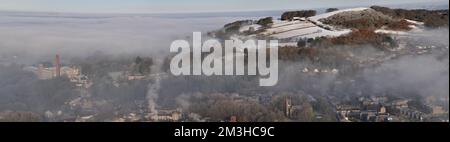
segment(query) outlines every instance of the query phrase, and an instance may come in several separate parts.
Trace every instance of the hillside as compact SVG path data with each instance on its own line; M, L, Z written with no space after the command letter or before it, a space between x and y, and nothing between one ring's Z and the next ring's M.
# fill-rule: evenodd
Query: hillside
M398 9L391 9L386 7L376 6L372 6L371 9L373 9L386 15L388 15L395 18L406 19L423 22L425 26L433 28L438 27L448 27L449 25L448 20L449 22L449 13L448 9L446 10L434 10L416 9L412 10Z
M348 11L340 12L326 18L319 19L319 21L325 24L336 26L340 28L354 28L358 29L365 28L380 28L383 26L387 25L396 21L397 20L395 20L389 16L383 14L372 9L363 9L365 10L357 11Z
M268 17L257 20L241 20L226 25L223 30L215 31L215 37L224 38L230 37L240 39L258 38L259 39L278 39L280 47L289 46L300 46L323 45L317 44L317 39L337 38L343 36L352 36L352 32L360 30L367 30L372 31L363 33L381 34L372 36L383 37L390 35L404 35L415 34L424 30L426 25L425 18L411 18L415 10L412 10L403 16L392 16L396 14L389 14L388 10L377 7L368 8L364 7L341 9L332 9L327 12L316 15L316 12L309 10L284 12L280 19L275 19ZM445 15L445 9L440 11L428 12L431 13ZM419 15L423 15L423 10L417 10ZM387 45L382 43L375 43L375 45ZM359 43L364 43L364 41L357 41ZM356 41L355 39L345 41ZM384 40L375 40L379 42ZM335 42L342 44L344 42ZM370 37L371 35L366 35ZM391 44L388 45L397 45Z

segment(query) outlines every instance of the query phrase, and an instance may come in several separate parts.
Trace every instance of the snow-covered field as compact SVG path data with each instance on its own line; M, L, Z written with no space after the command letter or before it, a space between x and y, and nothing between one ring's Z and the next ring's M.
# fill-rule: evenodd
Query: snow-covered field
M283 24L283 26L277 26L267 29L266 30L266 31L261 34L265 35L275 35L280 34L296 30L307 29L312 27L316 27L317 26L309 22L297 21L295 22L287 22L291 24ZM275 37L277 36L273 36Z
M392 30L382 29L375 30L376 33L392 34L396 35L405 36L413 36L422 33L424 30L424 24L423 22L413 21L415 20L410 20L407 19L405 20L412 24L408 26L412 29L408 31L396 31Z
M318 15L302 20L285 21L275 20L271 27L264 30L264 32L258 34L273 37L279 39L289 39L293 38L297 39L306 38L329 37L333 37L342 35L350 33L352 31L349 29L344 29L336 30L333 26L323 24L319 20L323 18L326 18L333 15L341 12L352 11L362 11L368 8L354 8L350 9L346 9ZM290 45L293 43L280 43ZM328 27L330 30L325 29L324 27ZM249 29L246 26L245 29Z
M307 28L291 30L287 32L284 32L276 34L270 35L273 37L280 38L278 39L293 38L307 38L326 37L331 37L338 36L349 33L351 31L349 30L335 31L331 31L321 28L317 26L313 26Z
M335 37L347 34L351 32L351 29L340 29L333 27L335 26L325 24L319 21L322 19L328 18L336 14L344 12L354 12L363 11L371 8L360 7L356 8L352 8L339 10L327 13L321 14L307 18L293 18L296 20L288 21L274 20L272 25L268 28L264 29L264 31L256 34L283 40L280 44L280 46L296 46L296 39L304 39L322 37ZM409 22L413 24L409 27L413 28L409 31L398 31L388 30L384 28L376 30L376 32L381 33L400 35L402 36L406 35L410 35L415 33L419 33L423 31L424 23L405 19ZM261 27L256 24L252 25L244 26L241 30L242 32L251 28L257 30L264 27ZM256 35L251 35L248 37L253 37Z

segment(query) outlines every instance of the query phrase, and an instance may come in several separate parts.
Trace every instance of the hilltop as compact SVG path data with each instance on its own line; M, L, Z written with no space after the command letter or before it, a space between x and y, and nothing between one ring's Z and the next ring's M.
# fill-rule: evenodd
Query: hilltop
M315 10L290 11L283 13L280 18L268 17L257 20L242 20L231 23L225 25L223 29L210 33L213 37L220 38L255 39L278 39L280 42L280 46L298 46L309 45L318 39L327 39L348 36L357 35L361 33L373 34L377 34L387 39L389 35L396 34L415 34L426 29L444 27L448 27L448 10L415 10L393 9L376 6L366 7L343 9L329 8L326 13L316 14ZM349 33L365 30L370 32L360 32L356 34ZM380 45L384 43L376 43ZM381 40L380 42L385 42Z

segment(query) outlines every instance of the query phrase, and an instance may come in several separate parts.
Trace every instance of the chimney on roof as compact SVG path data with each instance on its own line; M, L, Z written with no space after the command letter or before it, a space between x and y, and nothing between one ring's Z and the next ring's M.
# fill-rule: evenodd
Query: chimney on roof
M55 75L56 77L60 77L61 75L61 69L60 56L57 54L55 58L55 66L54 64L55 68Z

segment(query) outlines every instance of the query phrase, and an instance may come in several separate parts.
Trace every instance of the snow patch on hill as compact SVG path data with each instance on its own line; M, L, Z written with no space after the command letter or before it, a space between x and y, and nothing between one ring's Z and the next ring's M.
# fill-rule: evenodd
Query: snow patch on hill
M362 12L367 10L371 10L371 8L360 7L356 8L344 9L326 13L321 14L307 18L294 17L293 20L273 20L273 24L268 27L263 27L259 25L255 24L248 25L241 27L240 32L242 33L247 31L258 32L251 35L246 35L245 37L239 36L238 38L248 39L249 38L254 38L260 36L267 37L271 37L280 40L280 46L296 46L298 41L302 39L306 39L322 37L336 37L344 35L353 31L350 29L342 28L338 28L332 25L325 24L321 22L321 19L325 19L344 12ZM390 30L384 27L375 31L375 32L379 33L392 34L404 36L422 32L425 23L406 19L404 19L411 23L411 30L407 31L398 31Z
M317 25L321 25L325 26L327 24L324 24L318 20L323 19L324 19L339 13L346 12L355 11L353 12L357 11L361 11L369 9L370 8L360 7L358 8L356 8L344 9L331 12L318 15L307 18L309 20L317 24Z
M420 33L424 32L424 27L425 27L423 22L416 21L407 19L405 19L405 20L413 25L409 25L409 27L412 29L408 31L397 31L393 30L381 29L375 30L376 33L380 33L389 34L405 36L410 35L420 34Z

